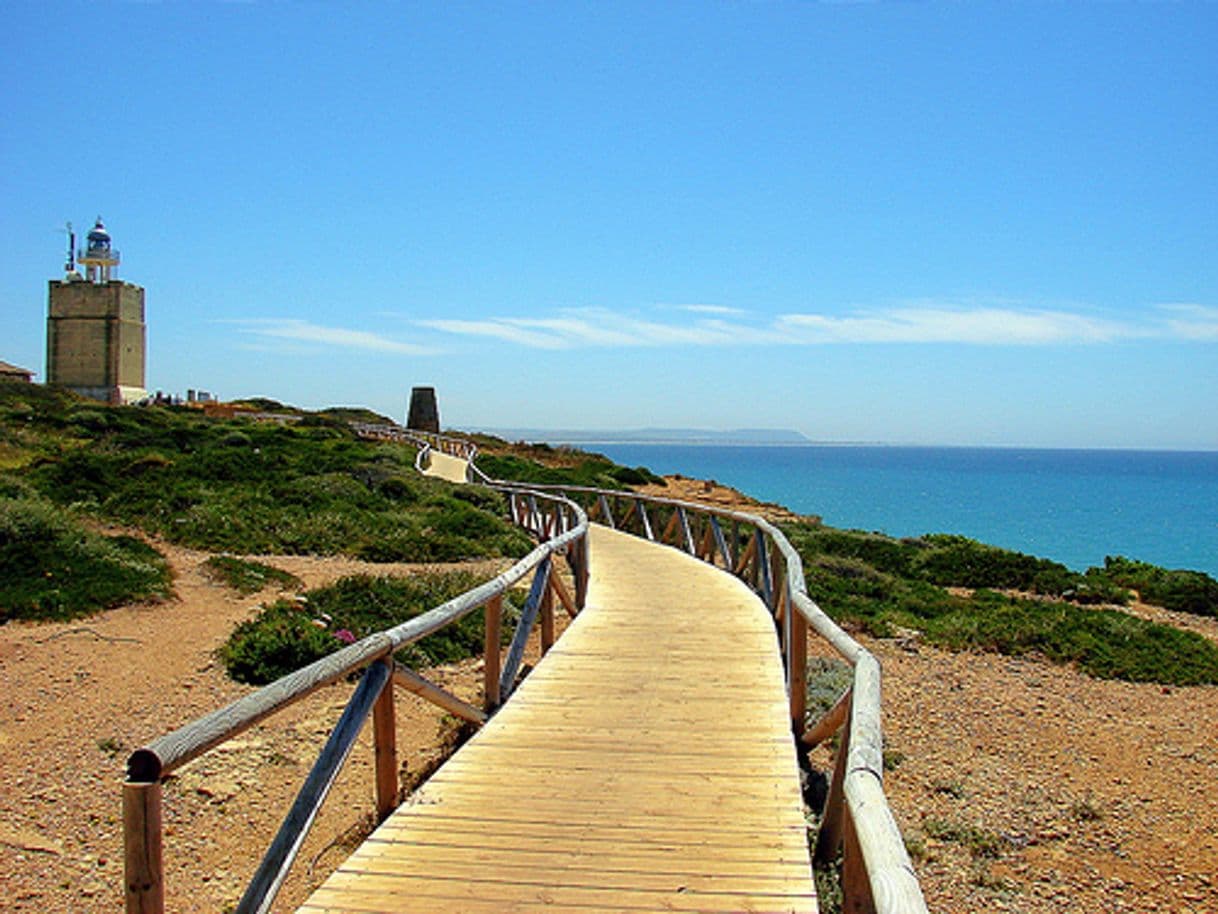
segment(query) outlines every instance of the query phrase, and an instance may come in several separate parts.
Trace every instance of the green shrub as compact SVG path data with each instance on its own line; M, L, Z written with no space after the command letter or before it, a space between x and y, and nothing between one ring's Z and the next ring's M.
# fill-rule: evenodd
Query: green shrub
M629 485L656 482L663 484L663 479L643 467L633 468L621 467L602 455L584 454L570 466L548 466L514 455L480 455L477 459L477 466L491 478L534 483L593 487L622 490L627 489Z
M1137 590L1144 601L1172 610L1208 616L1218 616L1218 580L1202 572L1183 570L1171 570L1118 556L1106 558L1103 570L1093 569L1096 573L1120 586Z
M1078 576L1063 565L1024 554L989 546L962 536L935 533L924 538L932 548L921 555L916 565L918 575L934 584L974 588L1000 588L1055 595L1059 595L1076 585Z
M85 430L87 444L43 449L28 475L28 486L63 505L74 505L99 517L135 525L177 543L210 551L238 553L346 554L385 560L450 561L489 556L522 556L529 548L528 538L502 519L503 501L496 493L479 493L414 474L414 447L358 440L341 419L328 417L294 426L208 418L192 410L113 408L69 405L58 410L63 422Z
M42 500L26 498L0 498L0 623L14 619L67 620L129 602L164 597L170 592L171 575L161 555L143 542L127 536L108 537L88 531L80 523Z
M257 617L238 626L221 649L221 656L230 677L241 682L257 685L265 684L306 665L344 646L344 642L336 638L333 633L313 624L310 615L292 601L279 601L264 609Z
M957 649L990 650L1006 654L1038 653L1059 662L1076 664L1080 669L1100 678L1188 685L1218 683L1218 647L1200 635L1141 619L1118 610L1081 607L1065 602L1011 598L981 590L961 610L937 621L926 633L930 641Z
M273 584L285 589L302 587L302 581L294 575L269 565L257 561L241 559L230 556L213 556L204 561L203 566L208 575L243 594L254 594Z
M346 643L397 625L436 607L482 582L468 571L426 573L407 577L376 577L361 575L343 578L329 586L308 592L302 601L280 600L263 609L257 617L237 627L219 653L232 679L252 684L265 684L343 647ZM483 648L484 629L483 612L478 610L398 652L397 658L410 665L421 666L455 661L479 653Z
M874 636L887 637L902 627L919 631L928 642L959 650L985 650L1011 654L1038 654L1060 663L1071 663L1097 677L1185 685L1218 682L1218 647L1197 635L1139 619L1123 612L1076 604L1125 602L1128 587L1144 586L1159 595L1186 592L1196 606L1205 603L1205 576L1164 570L1118 558L1081 576L1058 564L982 544L962 537L939 535L902 541L878 535L794 523L785 530L803 557L808 594L837 620L857 625ZM1075 602L1009 598L989 591L989 587L1071 596ZM974 590L972 597L951 594L949 585Z

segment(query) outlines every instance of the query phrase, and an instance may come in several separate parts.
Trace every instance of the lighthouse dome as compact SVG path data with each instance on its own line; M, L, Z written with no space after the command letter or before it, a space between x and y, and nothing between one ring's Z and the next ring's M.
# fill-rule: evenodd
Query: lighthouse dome
M106 230L100 217L99 216L94 226L87 236L88 248L109 248L111 241L111 236Z

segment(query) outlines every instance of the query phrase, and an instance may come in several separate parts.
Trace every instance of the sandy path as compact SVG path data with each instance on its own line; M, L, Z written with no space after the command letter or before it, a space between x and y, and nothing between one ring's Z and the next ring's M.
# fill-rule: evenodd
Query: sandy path
M275 592L245 598L208 581L198 570L205 554L158 543L174 568L177 599L164 604L116 609L87 620L65 624L10 624L0 628L0 671L5 711L0 725L0 911L73 912L122 909L121 786L125 758L133 748L243 694L248 688L230 681L212 655L233 628ZM235 902L349 694L350 685L331 686L191 764L167 783L165 793L167 894L170 911L221 911ZM366 825L371 806L370 746L365 734L328 802L301 857L306 863L348 832ZM435 757L454 724L438 710L398 690L398 748L409 774ZM315 587L349 573L401 571L410 566L373 565L340 558L278 557L269 560ZM340 847L322 853L312 877L303 865L284 891L285 904L298 899L346 854ZM474 662L437 674L435 678L470 698L478 678Z

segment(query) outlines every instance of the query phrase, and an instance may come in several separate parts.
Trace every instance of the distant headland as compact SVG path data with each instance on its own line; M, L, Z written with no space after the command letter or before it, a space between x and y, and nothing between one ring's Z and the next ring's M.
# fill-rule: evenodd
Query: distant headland
M791 429L739 429L723 430L680 428L649 428L626 430L587 430L520 428L479 428L478 431L511 441L541 442L557 445L634 444L733 445L809 445L815 443L802 433Z

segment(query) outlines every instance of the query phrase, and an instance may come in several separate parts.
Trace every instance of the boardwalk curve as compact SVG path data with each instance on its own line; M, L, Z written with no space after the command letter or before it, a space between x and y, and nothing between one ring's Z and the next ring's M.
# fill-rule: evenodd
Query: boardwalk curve
M430 450L429 455L429 464L420 471L425 475L438 478L455 483L463 483L467 481L469 461L460 457L450 455L437 450Z
M331 912L530 911L733 911L812 912L816 909L798 775L783 689L783 672L774 627L765 606L743 583L683 553L598 526L591 533L592 578L587 606L500 712L334 873L300 910L304 914Z

